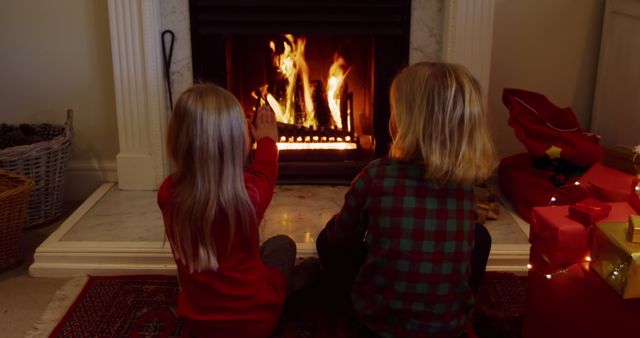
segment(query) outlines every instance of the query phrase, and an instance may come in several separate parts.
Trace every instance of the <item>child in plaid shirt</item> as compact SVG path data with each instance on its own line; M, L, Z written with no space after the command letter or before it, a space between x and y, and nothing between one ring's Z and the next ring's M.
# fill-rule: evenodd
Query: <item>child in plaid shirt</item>
M351 304L358 318L370 332L383 337L455 337L463 335L472 306L473 294L469 283L476 216L473 183L488 178L494 166L494 153L487 126L479 84L463 66L444 63L418 63L401 70L392 83L390 93L391 113L389 128L393 140L389 156L374 161L361 171L352 183L342 208L321 233L317 241L318 254L327 273L349 285ZM486 267L487 250L483 262Z

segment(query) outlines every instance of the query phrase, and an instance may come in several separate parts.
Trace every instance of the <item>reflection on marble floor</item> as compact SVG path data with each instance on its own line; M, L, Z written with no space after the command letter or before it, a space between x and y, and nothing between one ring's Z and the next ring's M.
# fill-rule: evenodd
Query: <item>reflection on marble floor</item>
M150 242L163 240L162 217L156 203L156 191L121 191L113 187L63 236L62 241L119 241ZM277 234L288 234L298 243L313 243L319 232L332 215L336 213L342 205L347 186L303 186L286 185L277 187L260 229L260 235L263 240ZM527 238L509 212L502 207L499 220L487 221L486 225L492 235L494 244L527 244Z
M287 234L297 243L313 243L320 231L331 217L340 210L344 200L344 195L348 188L347 186L292 186L277 186L273 199L265 215L260 231L261 239L266 239L278 234Z

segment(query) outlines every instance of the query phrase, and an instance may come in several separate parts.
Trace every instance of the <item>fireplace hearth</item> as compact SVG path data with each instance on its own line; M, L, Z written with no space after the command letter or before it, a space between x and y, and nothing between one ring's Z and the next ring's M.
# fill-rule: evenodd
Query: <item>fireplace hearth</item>
M369 160L387 153L390 139L387 126L389 117L388 88L395 73L408 63L411 1L407 0L381 0L376 2L355 0L272 1L242 0L190 0L192 58L194 82L212 82L224 86L237 96L249 118L260 104L268 104L276 113L279 128L280 170L279 182L284 183L347 183Z

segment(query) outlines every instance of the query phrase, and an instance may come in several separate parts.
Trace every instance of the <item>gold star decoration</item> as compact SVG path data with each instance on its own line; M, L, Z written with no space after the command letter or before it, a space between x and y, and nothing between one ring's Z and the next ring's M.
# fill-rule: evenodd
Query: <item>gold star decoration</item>
M552 144L545 152L547 156L551 159L556 159L561 157L561 153L562 149L553 145Z

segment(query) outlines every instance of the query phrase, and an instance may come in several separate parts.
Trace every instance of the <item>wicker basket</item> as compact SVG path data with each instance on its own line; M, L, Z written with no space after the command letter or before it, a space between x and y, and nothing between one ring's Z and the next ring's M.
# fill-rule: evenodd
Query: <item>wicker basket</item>
M25 227L29 227L50 222L60 216L62 209L66 169L73 132L73 111L68 109L65 127L60 126L43 131L49 140L26 145L16 146L0 150L0 167L17 174L29 177L34 181L35 185L30 195L28 212Z
M33 181L26 177L13 174L0 168L0 273L19 264L21 259L20 248L20 235L26 218L29 199L29 195L34 185Z

